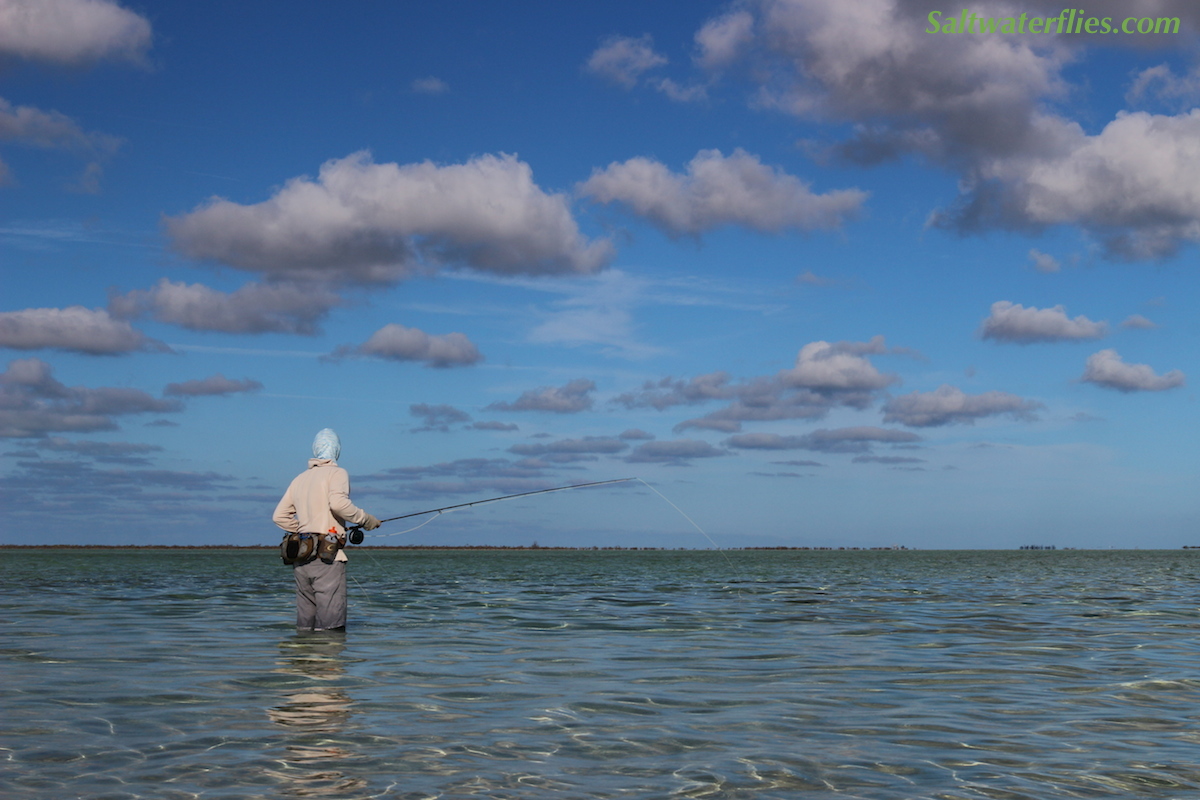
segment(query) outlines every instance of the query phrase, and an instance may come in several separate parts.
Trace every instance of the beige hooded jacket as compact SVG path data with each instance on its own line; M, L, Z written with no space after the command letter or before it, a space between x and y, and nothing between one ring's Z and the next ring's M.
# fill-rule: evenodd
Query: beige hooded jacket
M363 524L369 515L351 502L349 495L350 490L348 473L331 459L312 458L308 463L308 469L293 480L277 506L273 515L273 522L286 531L321 534L333 533L344 539L346 523ZM339 550L336 558L340 561L347 560L343 550Z

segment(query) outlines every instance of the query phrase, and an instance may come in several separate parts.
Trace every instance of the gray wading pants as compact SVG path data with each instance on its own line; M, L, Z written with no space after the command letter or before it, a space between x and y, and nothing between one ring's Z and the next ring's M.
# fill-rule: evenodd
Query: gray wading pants
M336 561L332 564L326 564L318 558L308 563L294 567L296 594L297 628L305 630L323 630L345 628L347 611L346 561Z

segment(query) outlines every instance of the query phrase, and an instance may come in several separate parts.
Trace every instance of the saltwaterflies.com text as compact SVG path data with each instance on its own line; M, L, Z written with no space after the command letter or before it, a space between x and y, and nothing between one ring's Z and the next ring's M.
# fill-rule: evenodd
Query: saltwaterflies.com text
M1084 9L1067 8L1055 17L1039 17L1023 13L1016 17L984 17L964 8L959 14L947 16L942 11L930 11L927 18L929 24L924 32L948 34L964 33L981 34L995 33L1008 34L1044 33L1057 34L1152 34L1179 33L1181 20L1177 17L1128 17L1118 21L1114 18L1088 16Z

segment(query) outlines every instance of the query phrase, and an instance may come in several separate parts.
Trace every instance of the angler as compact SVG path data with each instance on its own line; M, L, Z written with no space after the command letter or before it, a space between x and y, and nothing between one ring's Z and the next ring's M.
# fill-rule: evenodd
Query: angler
M281 555L284 563L292 566L295 579L296 625L299 630L345 630L347 602L345 555L346 522L371 531L381 524L377 518L354 505L349 496L350 490L348 472L337 465L342 443L333 429L325 428L316 435L307 469L292 481L273 513L273 522L287 532L281 544Z

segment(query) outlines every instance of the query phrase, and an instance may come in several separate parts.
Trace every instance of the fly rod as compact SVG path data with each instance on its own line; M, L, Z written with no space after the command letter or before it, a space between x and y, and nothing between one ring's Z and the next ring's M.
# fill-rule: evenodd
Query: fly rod
M440 514L448 511L528 496L630 481L637 478L621 478L536 490L458 504L406 514L380 520L380 524L428 514ZM359 544L363 541L364 535L361 525L354 525L347 529L348 541L352 544Z

